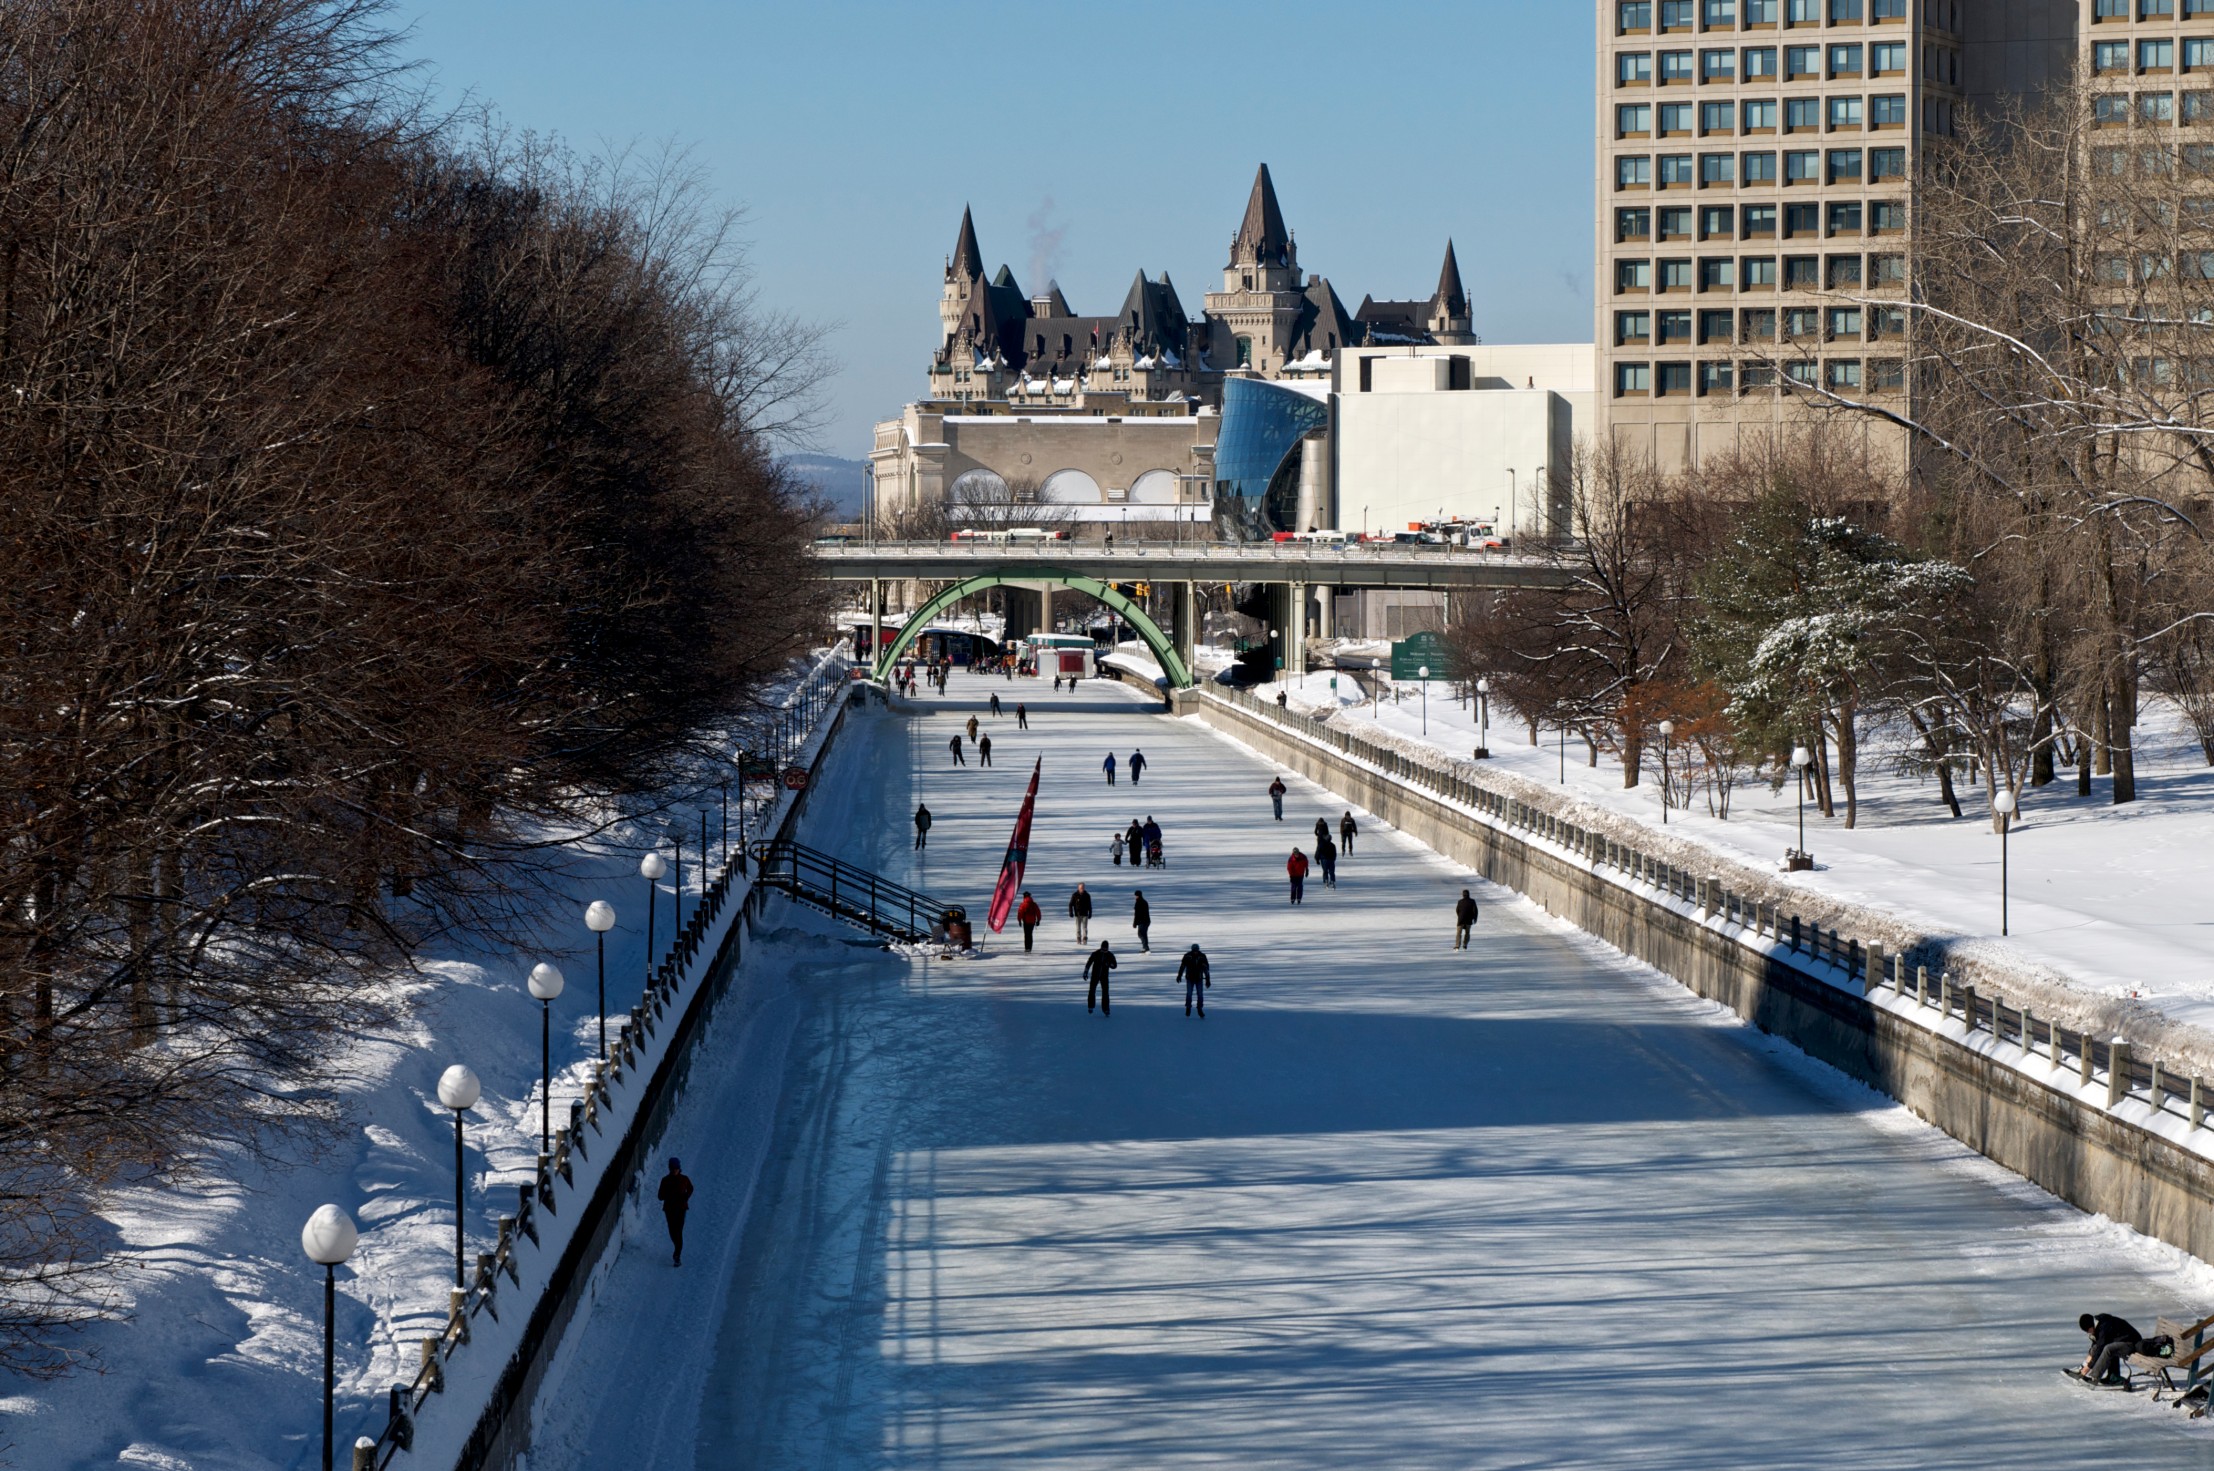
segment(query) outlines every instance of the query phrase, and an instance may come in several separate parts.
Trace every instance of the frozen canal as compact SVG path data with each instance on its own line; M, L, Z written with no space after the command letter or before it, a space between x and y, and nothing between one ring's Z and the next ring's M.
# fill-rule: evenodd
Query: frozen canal
M589 1330L548 1385L533 1471L565 1466L1154 1468L1184 1466L1669 1468L2214 1466L2214 1435L2134 1396L2090 1393L2057 1373L2082 1353L2078 1311L2117 1310L2149 1330L2155 1312L2214 1305L2207 1269L2065 1208L1845 1083L1487 887L1474 950L1452 951L1450 908L1466 876L1370 821L1331 889L1288 908L1283 859L1344 808L1296 780L1281 824L1268 811L1270 766L1193 724L1162 720L1116 686L1059 697L1025 683L955 679L952 695L849 724L803 836L981 914L1033 757L1046 762L1028 882L1049 916L1031 956L1013 924L974 962L907 961L856 945L830 923L780 904L748 964L762 973L721 1023L675 1142L701 1189L686 1265L672 1269L656 1220L643 1220L606 1276ZM1065 897L1079 879L1098 896L1094 930L1121 953L1112 1019L1087 1014ZM1109 834L1148 813L1166 829L1166 871L1111 866ZM1198 939L1217 975L1207 1020L1183 1017L1175 955ZM951 767L946 741L973 712L989 725L997 768ZM1134 881L1152 901L1154 950L1140 956L1128 921ZM1099 760L1144 748L1144 783L1106 786ZM910 848L918 796L937 816L927 854ZM1031 704L1033 730L1015 730L1015 695Z

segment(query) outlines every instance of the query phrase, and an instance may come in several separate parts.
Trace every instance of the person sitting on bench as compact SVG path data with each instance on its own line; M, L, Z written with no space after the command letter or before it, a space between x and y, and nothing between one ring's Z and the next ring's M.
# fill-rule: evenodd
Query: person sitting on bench
M2162 1347L2170 1341L2160 1338L2146 1339L2126 1320L2114 1315L2084 1313L2079 1318L2079 1327L2090 1336L2090 1348L2078 1377L2092 1384L2114 1384L2123 1382L2122 1362L2134 1353L2160 1356Z

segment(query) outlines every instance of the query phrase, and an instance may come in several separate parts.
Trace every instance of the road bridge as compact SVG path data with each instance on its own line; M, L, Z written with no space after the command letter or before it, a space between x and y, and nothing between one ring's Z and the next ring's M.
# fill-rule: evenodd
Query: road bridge
M1304 608L1308 587L1450 591L1564 586L1568 576L1550 558L1494 551L1385 543L1333 546L1298 543L1135 543L1122 546L1071 542L1017 543L908 541L820 545L813 550L823 574L835 580L868 581L906 580L945 583L947 587L915 611L892 641L873 638L880 677L938 613L962 597L992 586L1065 586L1097 596L1131 621L1175 685L1188 685L1196 623L1193 589L1201 583L1258 583L1282 588L1286 610ZM1164 583L1176 591L1170 627L1162 630L1140 607L1111 592L1116 584ZM1303 656L1304 619L1286 617L1285 667L1296 667Z

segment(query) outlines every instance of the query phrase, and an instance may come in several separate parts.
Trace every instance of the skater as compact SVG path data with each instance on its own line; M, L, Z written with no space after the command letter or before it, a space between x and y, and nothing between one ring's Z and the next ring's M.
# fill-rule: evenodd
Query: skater
M1033 951L1034 930L1042 919L1042 912L1029 890L1024 890L1015 916L1022 929L1025 952Z
M1116 781L1116 758L1111 751L1103 762L1103 770L1106 776L1107 784L1114 785Z
M1128 764L1128 768L1134 785L1139 782L1147 762L1141 751L1134 750Z
M1317 850L1329 840L1330 827L1326 817L1317 817L1314 828Z
M949 740L949 749L956 765L966 765L962 739L960 734L956 734Z
M969 740L973 743L978 739L979 721L973 714L966 722L966 730Z
M1315 861L1321 871L1324 885L1329 888L1335 888L1335 870L1338 854L1336 847L1325 834L1316 846Z
M674 1250L673 1265L681 1266L685 1218L694 1189L693 1183L681 1171L679 1158L670 1156L667 1171L659 1185L656 1195L663 1210L668 1231Z
M1109 942L1103 939L1102 943L1086 962L1085 973L1088 981L1087 996L1087 1012L1092 1011L1095 998L1102 1016L1110 1014L1109 974L1120 963L1111 950Z
M1456 924L1456 935L1454 948L1458 950L1468 948L1472 928L1478 919L1479 908L1469 889L1465 888L1455 906Z
M1068 912L1075 922L1078 944L1088 943L1088 923L1093 910L1092 900L1083 883L1079 883L1068 901Z
M1358 831L1358 827L1348 810L1342 817L1339 826L1341 849L1344 855L1351 856L1354 850L1354 844Z
M1000 717L1003 713L1000 695L994 691L990 696L989 703L990 713L996 718Z
M1309 860L1301 850L1295 847L1286 865L1290 884L1290 903L1295 906L1302 904L1304 880L1310 868Z
M2084 1313L2079 1318L2079 1327L2090 1336L2089 1350L2081 1368L2073 1372L2075 1377L2094 1384L2116 1384L2125 1382L2122 1361L2134 1353L2159 1354L2163 1339L2144 1340L2128 1321L2114 1315Z
M1151 921L1148 903L1141 889L1133 891L1134 903L1132 925L1140 939L1142 952L1150 952L1149 935Z
M934 819L926 806L919 803L914 818L916 830L915 850L921 850L926 847L927 833Z
M980 758L980 765L986 767L991 766L991 739L987 733L977 738L977 746Z
M1018 723L1018 729L1028 730L1026 705L1019 701L1015 707L1015 712Z
M1061 690L1061 678L1057 673L1053 680L1053 689L1057 695Z
M1118 832L1111 837L1110 846L1111 860L1115 866L1121 866L1125 845L1124 833Z
M1204 991L1211 983L1209 960L1195 941L1180 960L1177 975L1185 987L1185 1015L1192 1016L1196 1003L1198 1017L1204 1018Z
M1283 800L1287 789L1279 777L1272 780L1268 790L1274 809L1275 819L1281 821L1283 818Z

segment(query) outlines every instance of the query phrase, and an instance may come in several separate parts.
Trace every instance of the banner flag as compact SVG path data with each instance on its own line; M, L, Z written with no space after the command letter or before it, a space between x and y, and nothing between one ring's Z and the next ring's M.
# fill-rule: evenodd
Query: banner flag
M1042 757L1036 764L1009 844L988 913L988 925L995 934L1001 932L1019 895L1042 766Z

